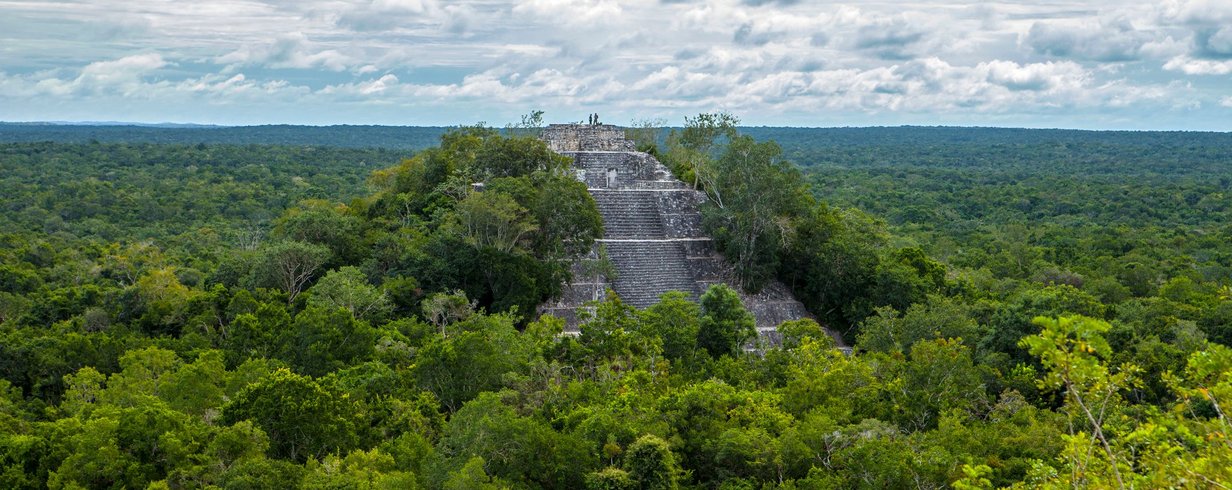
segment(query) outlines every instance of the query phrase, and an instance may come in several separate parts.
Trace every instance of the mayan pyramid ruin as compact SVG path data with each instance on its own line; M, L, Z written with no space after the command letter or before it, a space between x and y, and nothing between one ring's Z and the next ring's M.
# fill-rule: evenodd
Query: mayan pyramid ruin
M566 332L577 333L578 313L590 301L603 299L610 288L626 303L639 308L652 306L663 293L674 290L686 292L694 301L711 285L724 282L740 292L745 306L755 317L760 335L774 344L778 338L775 327L782 322L811 316L782 283L774 281L756 295L745 294L736 284L731 269L702 230L699 207L706 199L705 194L674 178L666 167L649 154L638 151L619 126L600 124L553 124L544 129L541 136L553 151L572 158L577 178L586 183L603 218L605 232L587 257L582 258L574 265L574 279L560 297L541 306L539 311L566 319ZM615 278L609 277L596 264L605 255Z

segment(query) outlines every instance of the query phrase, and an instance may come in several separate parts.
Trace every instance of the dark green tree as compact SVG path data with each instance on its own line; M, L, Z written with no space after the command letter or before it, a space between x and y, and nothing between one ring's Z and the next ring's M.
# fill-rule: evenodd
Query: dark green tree
M524 372L532 358L534 346L513 327L514 318L509 315L496 315L476 314L446 327L447 335L433 337L418 353L413 372L419 386L434 393L445 408L452 412L483 392L499 389L506 375Z
M667 358L674 360L690 359L697 351L701 326L701 309L697 303L689 299L684 292L673 291L662 294L657 303L641 311L640 331L645 335L661 338L663 353Z
M241 390L232 401L224 407L222 419L227 425L250 419L269 436L271 456L303 462L308 459L353 448L356 438L351 417L356 407L336 390L322 385L312 378L281 369L270 376Z
M745 309L737 292L724 284L716 284L708 289L700 298L702 315L698 330L697 345L707 351L711 356L734 355L740 352L746 343L756 336L755 320L753 316Z
M651 490L673 490L679 488L679 482L682 472L667 442L662 439L652 435L644 435L632 444L625 455L624 467L636 488Z

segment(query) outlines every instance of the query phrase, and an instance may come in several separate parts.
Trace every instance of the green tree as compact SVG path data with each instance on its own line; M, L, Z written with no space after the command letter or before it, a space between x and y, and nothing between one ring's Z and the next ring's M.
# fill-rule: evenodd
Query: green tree
M47 488L72 488L143 487L150 482L140 469L140 463L120 447L118 431L120 423L118 415L114 412L103 416L96 416L84 422L77 419L62 419L61 424L70 426L64 428L71 430L62 449L65 453L63 461L47 475Z
M359 269L352 266L345 266L327 273L314 285L308 291L310 295L307 303L330 309L342 308L346 310L356 319L376 323L386 318L392 310L392 306L386 293L371 285Z
M276 223L274 234L277 238L323 246L330 251L329 264L356 263L360 261L361 251L360 237L363 224L358 217L351 214L346 206L320 201L305 201L298 207L288 209Z
M708 289L700 298L702 314L698 330L697 345L707 351L711 356L732 355L739 353L746 343L756 336L755 320L752 315L745 309L737 292L724 284L716 284Z
M469 244L478 248L489 247L507 253L524 244L531 238L531 234L538 230L538 226L532 218L527 210L506 194L490 192L474 192L458 203L455 209L459 234Z
M539 173L552 174L561 172L571 164L571 159L552 152L543 141L532 137L518 137L504 138L498 136L486 138L475 156L473 174L477 179L483 181L499 177L516 177Z
M731 140L722 156L712 164L714 176L706 188L711 201L703 210L705 225L713 234L720 248L734 265L742 285L747 290L757 291L774 276L780 265L781 251L790 246L796 235L796 221L813 202L806 192L798 171L788 163L780 159L781 149L773 142L760 143L747 136L738 136Z
M291 318L283 305L274 303L264 303L257 307L255 313L246 313L238 315L228 326L223 344L228 364L234 366L250 358L271 358L277 351L278 340L291 326Z
M591 473L586 475L586 490L630 490L638 488L636 484L627 471L619 468L609 467L596 472Z
M18 319L22 317L30 308L30 304L29 300L22 296L5 291L0 291L0 325L10 324L15 325Z
M301 462L307 459L352 448L356 437L351 416L356 408L340 393L307 376L302 376L282 368L270 376L241 390L231 402L224 406L222 419L227 425L250 419L269 436L272 455Z
M620 358L631 355L637 347L636 333L638 329L638 316L636 307L625 304L613 291L609 290L604 300L588 303L594 307L593 311L580 311L580 319L578 341L588 349L593 360Z
M487 392L468 402L452 416L442 435L440 445L442 454L454 460L459 466L475 457L482 458L485 470L496 477L524 486L547 488L579 488L584 484L583 476L597 465L597 458L584 442L567 434L557 433L544 423L534 418L520 416L510 407L502 403L499 394Z
M330 260L331 252L324 246L295 241L278 241L262 248L253 269L253 283L258 286L276 287L286 293L288 305L293 303L295 299L317 275L322 266Z
M460 469L450 472L448 479L443 483L442 488L446 490L500 490L510 487L498 478L494 478L488 475L484 468L485 462L482 457L476 456L469 459Z
M533 354L533 345L514 328L512 315L475 314L462 321L452 324L449 336L434 336L418 352L413 374L421 387L432 392L450 412L455 411L482 392L499 389L507 373L523 373L527 368Z
M396 469L394 458L376 449L370 451L356 450L351 452L344 458L328 454L320 464L313 460L309 462L310 471L305 475L300 487L304 489L337 489L342 488L359 490L404 489L413 490L419 487L414 475Z
M465 320L474 313L477 303L469 300L463 291L457 290L451 294L443 293L434 293L422 302L422 313L427 320L437 327L443 337L448 335L446 327L455 322Z
M258 458L251 458L241 460L225 470L219 480L220 486L227 488L258 489L263 488L277 488L288 482L302 482L305 473L304 466L283 460Z
M902 314L890 307L877 308L872 315L863 321L856 344L862 350L881 352L906 352L916 341L943 338L958 338L974 343L984 336L984 332L971 316L970 307L954 299L941 297L931 297L929 303L918 303L911 306L906 313Z
M640 329L645 335L658 337L662 340L663 355L674 361L691 358L697 352L701 322L701 309L697 303L689 299L687 294L679 291L670 291L661 295L657 303L641 311Z
M377 333L367 322L355 319L347 310L341 308L329 309L319 306L311 306L297 314L290 328L282 330L276 338L278 357L286 361L300 372L316 376L321 376L346 366L365 361L373 356Z
M804 318L797 320L786 321L775 327L782 338L782 347L785 349L793 349L802 345L806 338L819 342L826 343L833 343L833 339L824 327L811 318Z
M713 378L706 381L688 384L661 397L656 405L658 417L667 422L671 439L682 468L691 472L703 485L719 483L723 475L720 467L727 463L718 458L722 447L719 443L724 433L730 429L757 429L776 437L791 425L794 419L781 408L782 400L777 394L753 388L739 389ZM631 447L625 455L627 463L634 451ZM625 467L633 474L632 468Z
M148 403L148 398L163 397L171 385L175 372L181 368L182 362L175 352L157 347L151 347L143 349L136 349L126 352L120 359L121 371L109 377L107 384L106 400L110 403L123 407L133 407Z
M190 303L200 293L185 286L180 282L172 268L164 268L151 271L139 278L134 286L136 295L140 303L140 323L153 333L177 333L187 320L190 310Z
M628 473L628 478L632 480L637 488L655 490L672 490L678 488L682 471L677 462L667 442L653 435L644 435L631 445L625 456L624 468Z
M603 236L603 223L596 204L583 183L569 177L542 178L533 184L536 188L535 199L526 205L534 215L538 224L534 248L539 257L550 259L581 256L590 251L595 239Z
M901 390L891 395L898 413L896 418L902 426L914 431L920 431L934 428L941 415L948 412L976 413L986 407L988 403L984 383L986 373L975 366L968 348L955 339L920 340L911 346L909 360L904 366L901 375Z
M1021 344L1037 357L1048 372L1038 382L1041 388L1063 389L1067 410L1081 429L1068 435L1066 456L1078 475L1073 483L1126 488L1126 478L1122 475L1130 470L1130 461L1115 448L1106 425L1107 417L1123 403L1118 393L1137 385L1137 367L1127 364L1114 371L1101 364L1099 360L1109 358L1112 350L1103 335L1111 329L1111 324L1097 319L1075 315L1056 318L1038 317L1033 322L1042 329L1039 334L1023 338ZM1089 456L1093 453L1102 454L1102 458Z
M885 245L886 237L881 225L870 216L854 210L833 209L823 204L812 208L798 221L796 229L797 237L785 252L778 275L792 290L799 299L826 324L843 332L845 337L853 338L858 329L853 327L866 317L876 306L873 291L881 259L879 249Z
M201 352L193 362L182 364L174 373L170 374L165 387L161 390L160 397L171 407L182 412L203 417L208 413L221 408L225 398L223 386L228 376L225 369L223 352L215 350Z
M726 140L733 140L736 136L739 119L728 113L704 113L692 118L686 117L684 128L679 132L674 130L669 134L668 141L669 150L667 159L679 177L687 181L691 180L694 188L711 186L717 176L711 163L719 146Z
M66 389L60 405L61 409L71 414L87 414L105 397L103 390L107 377L91 367L84 367L74 373L63 376Z

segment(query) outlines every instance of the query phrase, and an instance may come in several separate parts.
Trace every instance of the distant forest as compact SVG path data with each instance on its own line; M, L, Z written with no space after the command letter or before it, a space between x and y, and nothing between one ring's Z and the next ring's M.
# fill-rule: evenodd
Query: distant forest
M283 125L245 126L148 126L126 125L73 125L14 123L0 123L0 143L32 142L87 143L94 141L105 143L205 144L316 146L351 148L384 148L417 150L435 145L447 128L438 127L384 126L305 126Z
M831 161L821 149L833 147L896 148L935 149L940 146L951 148L1047 146L1060 147L1077 144L1095 144L1104 147L1183 149L1223 147L1225 151L1232 151L1232 133L1144 131L1099 131L1048 129L938 127L902 126L898 127L836 128L740 127L741 133L760 141L773 140L781 146L787 159L804 166ZM318 126L280 125L243 126L117 125L85 125L38 123L0 123L0 143L34 142L85 143L91 142L193 144L248 144L361 148L421 149L434 146L449 127L353 125ZM867 157L858 157L848 164L879 162L886 154L872 149ZM951 158L963 153L950 151Z

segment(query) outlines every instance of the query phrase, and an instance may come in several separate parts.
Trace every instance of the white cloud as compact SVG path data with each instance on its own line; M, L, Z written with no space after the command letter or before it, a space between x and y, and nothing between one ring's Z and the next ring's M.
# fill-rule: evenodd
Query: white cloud
M976 68L977 72L983 73L988 82L1014 90L1044 91L1082 88L1091 78L1090 73L1074 62L1066 62L1056 63L1052 62L1021 65L1012 61L995 60L987 63L982 63Z
M857 30L854 42L855 47L874 53L880 57L888 59L908 59L914 57L915 50L913 48L925 40L929 33L927 29L910 21L903 15L889 18L877 18L860 26Z
M1170 60L1164 65L1164 69L1172 71L1179 71L1189 75L1226 75L1232 72L1232 60L1225 60L1221 61L1202 59L1197 59L1186 56L1179 56Z
M1165 0L1159 4L1161 17L1168 21L1191 24L1218 24L1232 21L1232 4L1224 0Z
M434 0L372 0L351 3L341 9L337 16L337 25L356 31L384 31L417 26L422 24L435 22L435 18L439 13L439 5Z
M749 121L798 124L898 120L941 123L988 116L1093 119L1107 113L1216 110L1227 93L1211 81L1232 71L1232 2L1221 0L1166 0L1158 4L1068 0L983 4L972 7L939 0L837 4L826 2L746 0L529 0L516 2L483 0L225 0L124 2L120 0L66 0L60 4L16 0L0 20L6 43L0 50L0 120L28 113L55 120L57 107L102 111L120 99L132 107L226 120L229 114L265 114L273 122L296 122L296 108L314 105L313 117L354 117L359 122L385 108L426 123L456 123L491 113L524 113L528 107L556 108L567 112L622 111L674 118L691 112L725 108L743 113Z
M1074 57L1078 59L1113 62L1135 61L1140 57L1143 46L1152 41L1154 36L1149 33L1138 30L1129 19L1122 18L1094 23L1089 22L1073 23L1066 23L1042 21L1033 23L1023 41L1036 52L1062 58Z
M93 62L80 69L74 78L59 78L48 72L37 73L26 77L14 77L10 79L12 95L61 97L94 94L116 94L127 96L139 94L144 83L143 77L169 65L159 54L147 53L129 56L114 60Z
M296 32L280 36L267 43L248 45L216 58L216 63L239 66L263 65L272 68L291 68L300 69L323 68L334 71L342 71L358 63L353 58L334 49L324 48L310 42L303 33Z
M1163 66L1164 70L1180 72L1189 75L1225 75L1232 72L1232 27L1228 27L1232 20L1232 2L1205 0L1169 0L1160 7L1159 19L1161 24L1179 30L1176 38L1186 40L1185 52L1173 56Z
M98 86L107 85L125 85L152 71L167 66L169 63L163 59L161 55L154 53L143 54L128 56L112 61L104 61L92 63L83 68L77 80L89 84Z
M478 12L472 7L464 4L450 5L443 7L444 19L442 26L445 31L455 34L467 35L471 29L473 24L479 16Z
M1203 55L1218 58L1232 58L1232 26L1223 26L1206 28L1195 32L1195 38L1196 50Z
M622 12L622 8L618 2L611 0L524 0L517 2L512 8L513 13L531 17L535 20L549 20L565 25L589 25L618 18Z
M386 74L375 80L369 80L357 83L341 85L334 85L328 86L320 90L319 93L327 95L337 93L342 93L365 97L376 96L399 89L400 83L398 78L391 74Z

